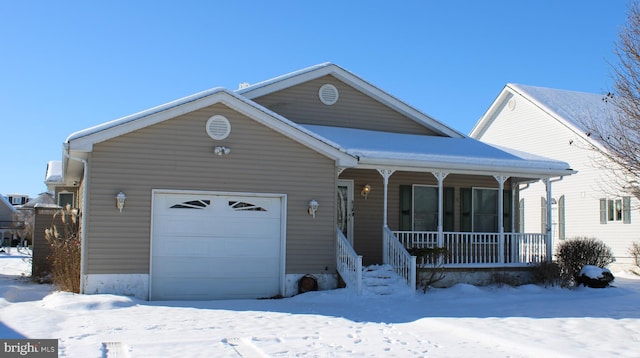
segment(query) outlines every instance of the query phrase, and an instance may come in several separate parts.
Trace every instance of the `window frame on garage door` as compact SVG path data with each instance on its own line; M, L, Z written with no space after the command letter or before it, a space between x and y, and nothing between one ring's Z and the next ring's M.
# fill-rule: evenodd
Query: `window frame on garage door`
M280 193L260 193L244 192L212 191L183 190L175 189L152 189L151 196L151 214L150 240L149 263L149 297L153 301L153 281L154 250L153 246L154 240L154 221L156 214L155 209L157 198L162 195L203 195L225 197L240 197L249 199L253 198L280 199L280 211L279 215L280 219L280 257L278 278L280 295L285 295L286 273L286 253L287 195Z

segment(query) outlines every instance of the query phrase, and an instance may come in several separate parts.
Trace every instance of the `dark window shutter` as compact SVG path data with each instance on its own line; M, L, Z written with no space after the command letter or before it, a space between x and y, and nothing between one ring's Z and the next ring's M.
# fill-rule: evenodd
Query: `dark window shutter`
M455 195L454 188L447 187L449 188L443 188L443 209L444 213L443 222L443 231L454 231L454 222L455 200Z
M607 224L607 200L603 198L601 198L600 201L600 224Z
M400 231L413 231L412 222L412 185L400 185L400 201L399 205L400 211Z
M512 194L511 190L503 190L503 224L504 232L512 232L512 217L513 213L512 206L513 205L512 200Z
M623 223L626 224L630 224L631 222L631 197L627 196L623 197Z
M562 195L559 200L558 203L558 225L559 237L560 241L565 239L565 197L566 196Z
M472 232L472 188L460 188L461 202L461 209L460 228L462 232Z

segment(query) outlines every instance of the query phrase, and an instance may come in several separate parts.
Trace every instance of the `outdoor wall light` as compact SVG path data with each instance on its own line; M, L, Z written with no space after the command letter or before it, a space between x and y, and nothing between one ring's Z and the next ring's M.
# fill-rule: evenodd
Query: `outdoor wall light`
M214 154L219 155L217 156L228 155L230 152L230 148L225 146L216 146L214 149Z
M371 186L368 184L367 184L363 186L361 192L361 196L365 198L366 201L367 197L371 190Z
M119 210L121 213L125 204L126 196L123 192L119 192L116 196L116 206Z
M316 200L310 200L308 204L308 214L315 218L316 212L318 210L319 204Z

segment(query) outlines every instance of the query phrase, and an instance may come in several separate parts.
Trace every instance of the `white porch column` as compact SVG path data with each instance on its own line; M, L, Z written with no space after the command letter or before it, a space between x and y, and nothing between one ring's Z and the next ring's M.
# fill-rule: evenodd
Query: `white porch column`
M511 199L511 206L512 204L511 211L512 215L511 216L511 230L512 234L517 232L516 227L516 219L515 221L516 214L516 206L518 203L516 200L516 192L517 194L516 188L519 187L519 184L512 181L511 190L512 188Z
M438 232L438 238L437 247L444 247L443 222L443 182L446 177L449 173L439 172L435 172L431 174L433 174L438 182L438 224L437 228Z
M546 196L546 202L547 206L546 211L546 231L545 235L546 247L546 261L551 263L552 259L553 249L552 226L552 193L551 184L552 182L550 178L545 178Z
M500 263L504 263L504 252L505 254L504 247L505 242L504 237L504 195L503 191L505 181L510 177L506 176L494 175L494 177L497 181L499 185L498 200L498 228L499 232L498 261Z
M383 203L383 227L387 227L387 216L388 194L388 182L389 178L395 171L396 170L384 169L378 169L377 171L382 175L384 184L383 191L384 196Z

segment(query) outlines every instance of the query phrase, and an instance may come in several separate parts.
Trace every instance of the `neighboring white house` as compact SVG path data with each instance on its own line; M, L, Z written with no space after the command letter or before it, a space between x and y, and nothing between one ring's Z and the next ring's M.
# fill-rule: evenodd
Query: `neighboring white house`
M583 129L585 121L601 121L613 114L613 104L602 95L514 84L507 84L470 133L471 137L487 143L511 148L568 162L578 174L566 177L553 184L552 199L552 231L555 247L562 240L577 237L592 237L603 240L612 249L616 259L616 266L632 264L629 249L634 241L640 241L640 217L635 209L639 206L637 200L616 187L607 171L597 164L604 154L592 148L605 149ZM545 184L541 182L521 186L520 197L520 232L539 231L546 220L546 199Z

